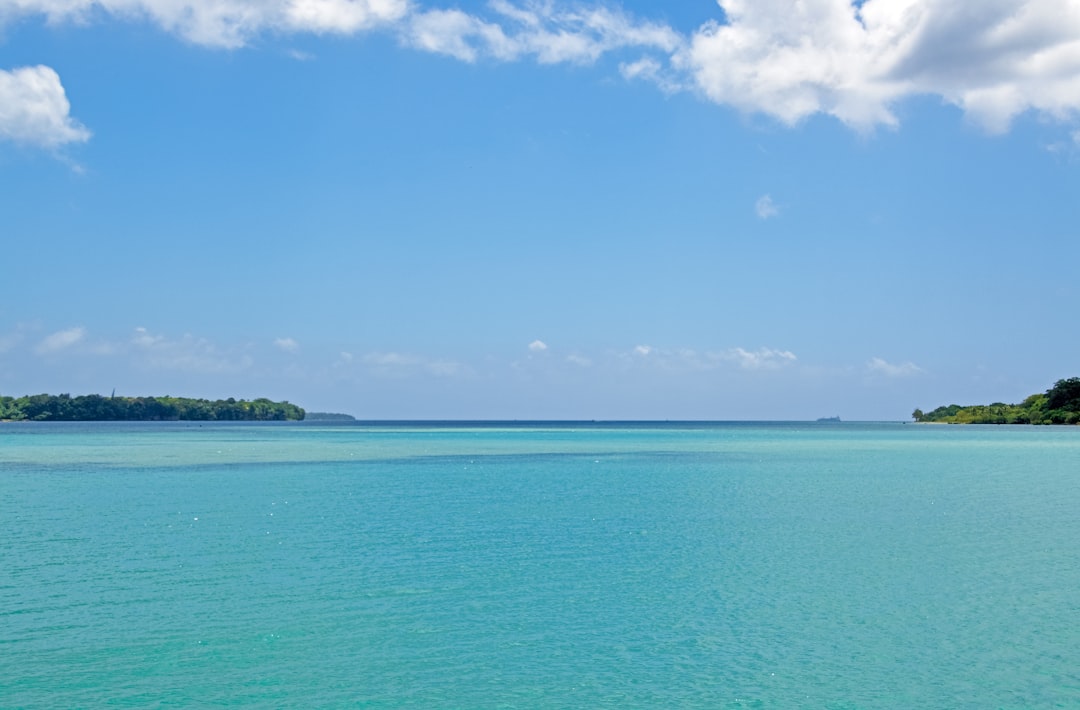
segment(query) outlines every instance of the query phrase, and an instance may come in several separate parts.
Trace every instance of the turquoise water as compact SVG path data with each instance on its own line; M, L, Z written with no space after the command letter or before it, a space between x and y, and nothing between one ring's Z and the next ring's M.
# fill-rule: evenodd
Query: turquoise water
M530 708L610 707L759 708L1080 708L1080 428L817 424L416 426L127 424L0 424L0 707L180 706Z

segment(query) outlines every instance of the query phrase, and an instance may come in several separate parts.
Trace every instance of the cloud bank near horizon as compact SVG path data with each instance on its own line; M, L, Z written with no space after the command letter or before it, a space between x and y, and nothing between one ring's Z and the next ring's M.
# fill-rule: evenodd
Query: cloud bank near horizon
M640 19L613 5L570 5L543 0L492 0L482 14L420 6L403 0L0 0L0 29L28 17L43 17L47 23L148 22L194 45L223 49L245 48L263 37L315 34L354 35L379 30L395 34L403 46L467 61L594 64L607 55L618 54L620 74L628 79L654 82L664 92L686 91L747 114L768 116L789 127L817 114L831 116L860 133L901 124L895 107L913 96L935 96L960 110L989 134L1006 132L1016 117L1031 110L1056 122L1075 124L1080 118L1080 5L1071 0L983 0L959 3L954 0L807 0L794 4L777 0L718 0L718 16L685 35L662 23ZM87 141L90 132L71 117L64 90L55 71L43 65L0 72L0 138L47 148Z

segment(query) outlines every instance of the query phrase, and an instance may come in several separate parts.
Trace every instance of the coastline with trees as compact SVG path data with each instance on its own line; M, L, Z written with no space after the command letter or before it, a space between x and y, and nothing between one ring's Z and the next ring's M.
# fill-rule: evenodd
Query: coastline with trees
M912 416L917 423L1069 425L1080 424L1080 378L1075 377L1057 381L1054 386L1044 393L1031 395L1018 404L1007 404L999 402L987 405L962 406L954 404L940 407L925 413L920 409L914 410Z
M286 401L276 402L263 398L251 400L209 400L167 396L161 397L143 397L103 396L95 394L77 396L40 394L20 397L0 396L0 421L297 421L305 419L305 409Z

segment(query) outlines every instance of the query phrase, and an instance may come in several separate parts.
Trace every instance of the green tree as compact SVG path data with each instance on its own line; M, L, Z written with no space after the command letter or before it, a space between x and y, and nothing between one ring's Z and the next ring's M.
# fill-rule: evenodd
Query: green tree
M1080 377L1058 380L1053 387L1047 391L1047 405L1050 410L1063 410L1073 412L1080 412Z
M17 398L0 397L0 419L28 419L42 421L135 421L176 420L233 421L302 420L305 415L304 409L286 402L273 402L267 399L258 399L253 402L233 399L213 401L170 397L104 397L94 394L72 398L69 394L53 395L42 394Z

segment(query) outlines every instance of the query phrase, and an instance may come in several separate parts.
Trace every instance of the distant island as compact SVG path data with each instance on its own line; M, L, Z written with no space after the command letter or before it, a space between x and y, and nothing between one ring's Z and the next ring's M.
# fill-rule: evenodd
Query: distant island
M1057 381L1052 388L1041 394L1033 394L1019 404L994 403L989 405L959 406L955 404L938 408L926 413L917 408L912 415L916 422L962 424L1080 424L1080 379L1076 377Z
M342 413L320 412L308 412L304 418L307 421L356 421L355 417L351 415Z
M131 397L88 395L72 397L68 394L55 395L42 394L16 398L0 396L0 420L15 421L269 421L304 420L306 410L288 402L276 402L263 398L252 400L212 400L175 397Z

